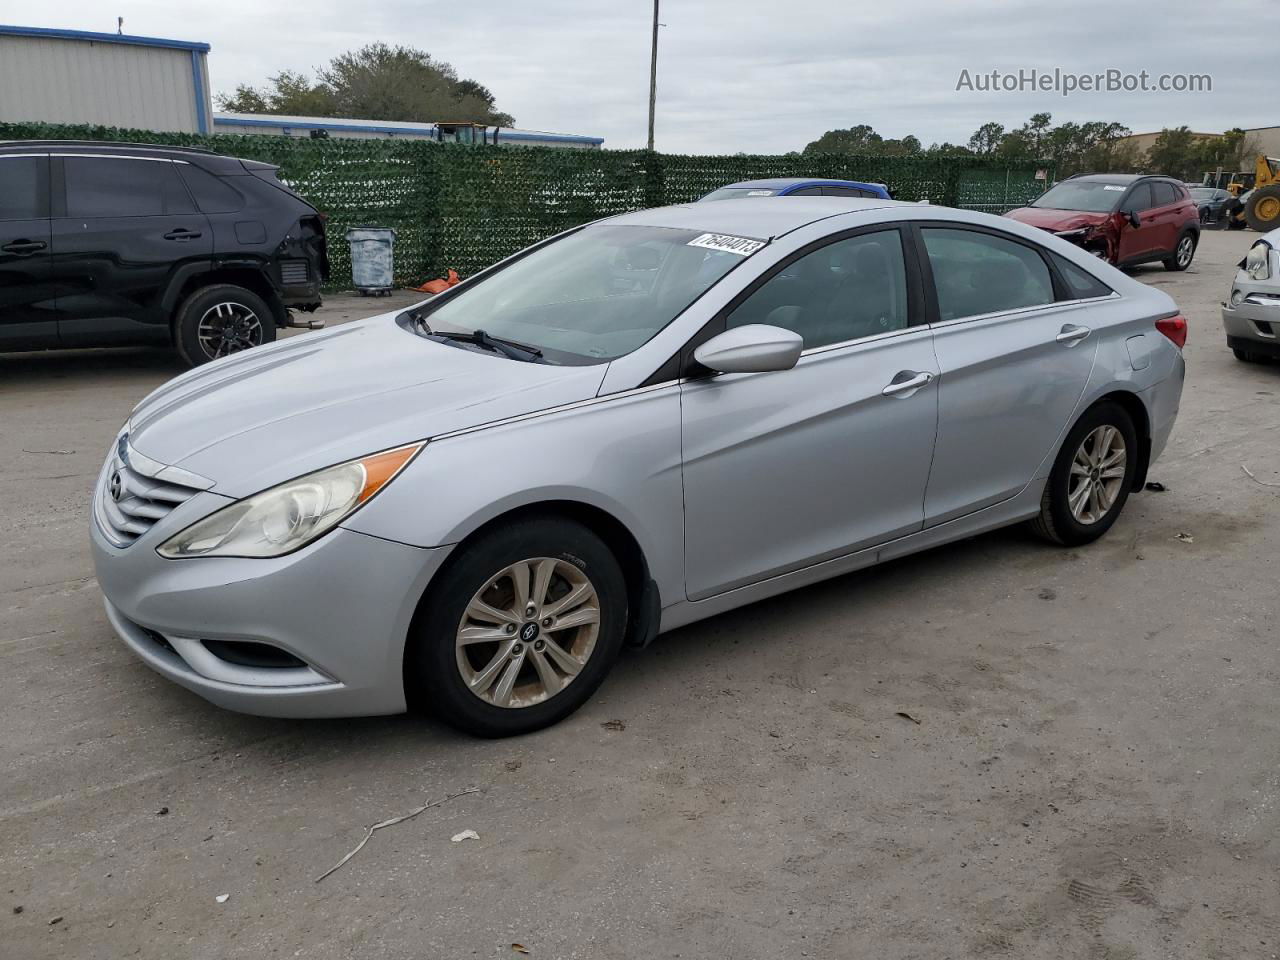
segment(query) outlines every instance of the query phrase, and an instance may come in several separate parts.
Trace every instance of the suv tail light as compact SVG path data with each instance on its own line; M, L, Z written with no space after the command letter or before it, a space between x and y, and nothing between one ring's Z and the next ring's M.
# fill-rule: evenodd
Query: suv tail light
M1188 336L1188 324L1185 318L1180 314L1158 319L1155 323L1156 329L1174 343L1180 349L1184 347Z

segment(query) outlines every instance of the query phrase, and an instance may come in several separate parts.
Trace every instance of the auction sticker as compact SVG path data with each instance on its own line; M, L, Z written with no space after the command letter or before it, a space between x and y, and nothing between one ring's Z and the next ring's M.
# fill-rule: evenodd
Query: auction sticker
M713 250L732 253L747 257L765 245L764 241L733 236L710 233L705 233L689 241L687 245L701 247Z

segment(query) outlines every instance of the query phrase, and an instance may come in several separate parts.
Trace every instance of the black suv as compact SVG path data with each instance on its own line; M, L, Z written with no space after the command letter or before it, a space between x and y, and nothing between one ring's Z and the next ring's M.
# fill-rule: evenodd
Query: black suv
M320 285L329 276L323 216L278 180L274 166L193 149L81 141L0 141L0 351L154 343L172 344L191 366L276 339L276 328L288 324L290 308L311 312L321 303Z

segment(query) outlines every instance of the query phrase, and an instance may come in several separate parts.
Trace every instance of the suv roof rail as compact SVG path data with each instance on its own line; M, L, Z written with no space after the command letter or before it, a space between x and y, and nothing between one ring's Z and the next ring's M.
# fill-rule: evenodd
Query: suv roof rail
M33 147L56 147L60 146L129 148L176 152L186 152L210 155L218 155L216 151L200 147L124 141L62 139L31 140L15 139L17 140L0 140L0 148L12 146Z

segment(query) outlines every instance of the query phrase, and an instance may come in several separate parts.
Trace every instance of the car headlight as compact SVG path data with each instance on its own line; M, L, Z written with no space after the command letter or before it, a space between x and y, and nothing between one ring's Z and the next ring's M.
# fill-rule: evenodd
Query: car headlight
M1070 242L1076 242L1085 238L1089 231L1088 227L1058 232L1056 236Z
M1258 241L1250 250L1245 258L1244 269L1250 278L1256 280L1265 280L1270 278L1269 256L1271 248L1265 241Z
M295 479L236 502L192 524L156 549L164 558L223 557L269 558L281 556L305 546L341 522L376 494L423 448L425 441L340 464Z
M1233 288L1229 300L1231 306L1237 306L1244 300L1244 293L1237 288Z

